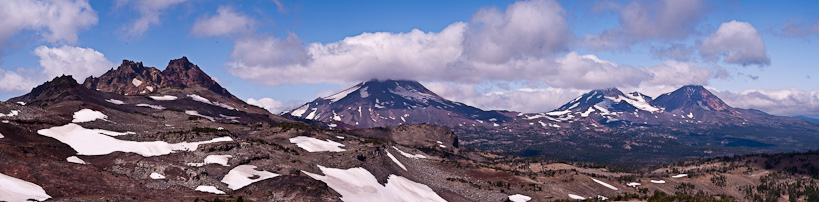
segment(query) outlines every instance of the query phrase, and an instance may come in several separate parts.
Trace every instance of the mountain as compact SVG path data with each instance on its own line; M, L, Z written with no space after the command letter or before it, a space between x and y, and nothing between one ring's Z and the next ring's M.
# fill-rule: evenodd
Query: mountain
M793 118L797 118L802 119L811 123L818 124L819 124L819 119L809 117L805 116L796 116Z
M460 103L451 101L439 96L416 81L398 80L374 80L363 82L345 90L330 96L318 98L295 109L281 113L301 119L320 121L355 128L366 128L426 123L445 126L468 125L491 125L506 122L510 118L498 111L486 111Z
M739 154L753 152L808 150L819 147L819 126L794 118L769 115L759 110L734 108L728 105L702 86L688 85L654 98L638 92L624 93L616 88L592 90L549 112L539 113L524 113L505 111L486 111L442 98L415 81L371 80L357 85L333 95L316 99L284 114L298 118L322 123L338 128L366 128L423 123L447 127L454 131L461 145L487 151L511 153L522 155L544 155L573 160L613 162L646 161L657 162L677 160L687 157ZM646 153L651 153L652 158L645 158Z

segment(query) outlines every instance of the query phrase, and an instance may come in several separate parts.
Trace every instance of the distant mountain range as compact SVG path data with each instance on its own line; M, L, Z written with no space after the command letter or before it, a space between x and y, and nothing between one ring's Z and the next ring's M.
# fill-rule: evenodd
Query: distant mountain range
M592 90L549 112L537 113L523 113L508 111L484 110L442 98L416 81L398 80L369 80L327 97L323 97L281 114L301 119L322 122L333 128L356 128L389 127L405 124L433 124L452 128L460 138L461 144L501 152L519 152L526 155L542 154L571 159L619 161L633 160L642 154L641 150L652 151L662 148L670 150L662 152L657 151L658 155L670 158L734 154L758 151L784 151L813 149L819 147L819 126L796 118L770 115L759 110L734 108L728 105L702 86L688 85L654 98L638 92L624 93L616 88ZM584 155L567 154L565 149L583 149ZM618 154L617 159L597 157L608 156Z

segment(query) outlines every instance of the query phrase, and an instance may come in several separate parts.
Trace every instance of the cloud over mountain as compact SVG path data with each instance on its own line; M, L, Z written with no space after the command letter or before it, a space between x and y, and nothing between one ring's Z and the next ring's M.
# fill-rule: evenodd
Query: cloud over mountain
M753 26L749 23L734 20L729 22L722 23L718 30L715 33L704 39L699 51L701 56L706 60L715 61L722 58L724 63L740 64L744 66L749 65L754 65L765 66L770 65L771 61L767 54L765 44L761 36Z

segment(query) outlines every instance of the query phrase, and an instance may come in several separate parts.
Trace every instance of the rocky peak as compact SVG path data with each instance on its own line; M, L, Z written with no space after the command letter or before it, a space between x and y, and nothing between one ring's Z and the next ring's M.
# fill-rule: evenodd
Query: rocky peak
M724 103L721 99L714 95L702 86L698 85L686 85L670 93L663 94L652 101L652 104L659 107L665 108L666 111L673 111L678 109L690 111L695 110L718 111L733 112L733 108Z
M79 85L75 79L70 75L62 75L44 83L32 89L32 91L22 96L9 99L10 102L24 102L29 103L33 102L59 98L60 97L68 97L68 99L74 99L78 96L82 97L82 95L86 94L87 90ZM86 91L84 92L76 92L78 91Z
M124 60L118 68L110 70L99 77L96 78L92 76L86 78L83 84L86 88L93 89L100 91L128 95L147 94L152 92L161 87L165 79L164 79L159 70L153 67L146 67L140 62L136 62L128 60Z
M174 86L185 87L200 86L224 96L233 97L229 92L213 80L210 76L205 73L196 65L190 62L187 57L183 56L182 58L171 60L165 70L162 71L162 75L165 77L166 81L162 86Z
M596 89L588 92L576 98L570 102L566 104L555 110L556 111L563 111L576 108L581 108L590 107L598 103L605 101L607 97L620 97L625 95L617 88L608 88L606 89Z

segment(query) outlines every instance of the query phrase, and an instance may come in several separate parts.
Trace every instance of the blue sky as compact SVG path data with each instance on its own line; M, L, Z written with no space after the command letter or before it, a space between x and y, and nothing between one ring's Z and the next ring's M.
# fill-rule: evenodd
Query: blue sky
M126 59L163 69L169 60L186 56L239 97L274 111L279 111L347 87L368 78L417 79L444 97L489 109L509 109L528 112L549 111L583 92L594 88L617 87L627 91L639 91L654 96L685 84L705 85L733 106L759 109L779 115L819 115L819 71L814 58L819 55L819 1L443 1L295 1L279 0L219 1L207 0L85 1L79 0L27 1L11 0L0 4L0 25L11 28L0 31L0 86L0 101L20 95L58 73L73 74L78 77L97 76ZM47 13L46 9L58 9L57 13Z

